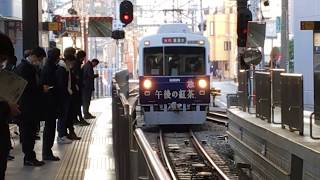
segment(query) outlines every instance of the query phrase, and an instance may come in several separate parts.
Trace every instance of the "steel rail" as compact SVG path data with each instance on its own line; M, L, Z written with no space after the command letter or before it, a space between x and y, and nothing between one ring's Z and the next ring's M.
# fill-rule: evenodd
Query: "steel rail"
M166 153L164 142L162 130L160 128L159 134L160 148L161 154L165 162L167 168L172 178L172 180L177 180L177 178L175 174L173 169L170 164L169 159Z
M228 127L229 122L225 120L223 120L216 118L207 116L206 119L207 121L214 122L218 124L221 124L227 127Z
M170 180L171 178L170 176L163 165L161 161L153 150L148 141L144 135L143 131L139 128L135 129L134 135L139 146L144 156L149 169L152 176L154 180Z
M228 116L225 114L220 113L216 112L209 112L208 115L217 116L221 118L228 119Z
M226 180L230 180L226 174L214 163L212 159L206 151L199 142L192 130L191 129L189 130L191 138L193 139L194 145L200 152L203 156L217 172L218 172L222 179Z

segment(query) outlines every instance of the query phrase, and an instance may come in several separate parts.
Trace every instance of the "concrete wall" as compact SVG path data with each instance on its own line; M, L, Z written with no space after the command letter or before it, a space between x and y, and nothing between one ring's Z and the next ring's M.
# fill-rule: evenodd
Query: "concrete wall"
M293 17L294 22L293 27L294 25L294 37L295 43L294 54L295 58L294 61L295 73L302 73L304 77L304 98L305 106L308 107L313 106L314 102L313 97L314 94L313 89L313 46L312 31L300 31L300 21L315 21L320 19L320 0L309 0L301 1L297 0L293 2L294 4L294 19Z

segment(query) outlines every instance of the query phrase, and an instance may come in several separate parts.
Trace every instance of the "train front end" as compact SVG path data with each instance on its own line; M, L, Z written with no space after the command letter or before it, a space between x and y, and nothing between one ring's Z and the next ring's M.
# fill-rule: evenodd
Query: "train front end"
M208 42L206 38L201 35L191 33L186 26L180 24L178 25L167 25L159 29L158 34L141 39L139 50L139 99L144 119L145 125L185 124L201 124L205 121L210 102L210 81L208 61Z
M205 121L210 99L209 76L205 76L183 77L179 76L173 77L156 77L147 76L143 77L140 77L140 102L142 110L144 113L144 120L146 124L201 124Z

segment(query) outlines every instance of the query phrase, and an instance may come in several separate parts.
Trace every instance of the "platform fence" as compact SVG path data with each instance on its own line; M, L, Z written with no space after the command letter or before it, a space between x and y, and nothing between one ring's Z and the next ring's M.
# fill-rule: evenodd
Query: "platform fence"
M249 82L252 78L250 74L245 70L240 70L239 75L239 83L237 95L232 95L228 100L232 105L237 103L231 103L231 100L235 102L235 98L238 98L238 107L245 112L256 115L259 119L265 120L269 123L277 124L281 124L281 127L285 129L287 126L290 131L298 131L301 136L304 134L304 112L303 89L303 77L301 74L287 73L282 69L271 69L267 70L255 70L253 79L254 88L252 88ZM275 122L275 114L274 112L276 107L281 108L281 122ZM314 116L314 112L310 118L310 136L315 139L317 138L312 135L312 127ZM251 107L255 107L256 113L250 113ZM253 90L254 93L248 93Z
M113 149L115 157L115 164L117 180L134 180L141 179L166 180L170 178L166 170L163 166L161 161L152 149L143 132L140 128L136 128L136 122L137 114L136 112L138 100L136 93L133 91L128 92L129 82L126 76L126 72L118 72L112 82L112 113L113 135Z

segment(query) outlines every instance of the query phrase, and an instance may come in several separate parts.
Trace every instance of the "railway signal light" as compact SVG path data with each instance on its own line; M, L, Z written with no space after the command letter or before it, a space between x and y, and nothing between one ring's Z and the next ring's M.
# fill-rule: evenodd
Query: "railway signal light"
M120 20L124 25L125 26L133 21L133 5L130 1L126 0L125 0L120 3Z
M240 8L238 9L237 24L238 43L238 47L246 47L247 36L248 30L248 22L251 21L252 21L252 14L250 10L246 7L242 8Z

